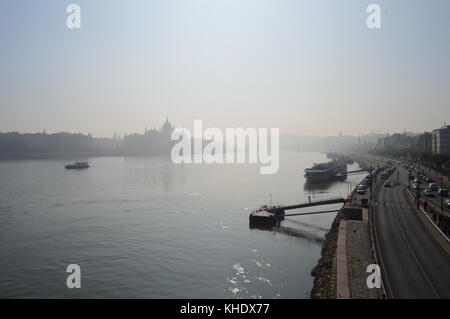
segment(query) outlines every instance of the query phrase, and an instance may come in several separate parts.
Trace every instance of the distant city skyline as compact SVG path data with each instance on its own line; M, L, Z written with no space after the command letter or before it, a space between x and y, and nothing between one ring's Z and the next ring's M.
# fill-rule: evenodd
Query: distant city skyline
M145 134L148 132L157 131L161 131L166 121L170 123L173 128L188 127L190 126L182 125L174 125L175 121L170 121L169 117L166 117L166 120L154 125L147 125L135 131L129 131L118 129L113 132L110 136L102 136L96 135L91 132L77 130L71 131L66 130L54 131L43 129L36 131L24 130L26 131L14 130L0 130L0 133L10 133L14 132L22 134L40 134L38 133L53 134L64 133L90 135L97 138L112 138L117 137L122 138L126 136L137 134ZM311 137L352 137L378 135L409 134L421 134L425 132L429 132L447 125L444 121L441 126L434 127L424 131L405 131L407 130L400 131L384 132L379 130L369 131L370 132L352 134L344 131L339 131L335 134L323 135L312 135L293 133L281 133L281 135L288 136Z
M66 7L71 2L48 0L33 2L19 0L3 2L0 14L1 67L0 86L0 132L39 132L80 132L100 137L144 132L145 128L157 127L168 116L176 126L192 127L194 120L202 120L206 125L220 128L233 127L278 127L281 134L305 136L336 136L339 132L355 136L371 133L422 132L432 130L450 122L450 45L448 41L450 4L449 0L423 1L340 1L272 0L188 1L138 0L130 2L116 0L74 1L81 6L82 28L71 30L66 27ZM367 5L377 3L381 6L382 29L367 29Z

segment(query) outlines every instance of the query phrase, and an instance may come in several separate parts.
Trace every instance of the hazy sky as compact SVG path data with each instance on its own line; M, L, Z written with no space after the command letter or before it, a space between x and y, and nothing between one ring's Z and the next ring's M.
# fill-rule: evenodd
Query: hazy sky
M160 126L167 116L178 126L192 127L194 119L202 119L205 126L228 127L279 127L282 133L309 135L361 134L370 132L419 131L430 130L450 121L450 1L376 0L307 0L69 0L2 0L0 14L0 131L36 132L45 129L49 132L65 131L91 133L96 136L141 132L147 127ZM369 3L378 3L382 9L382 28L378 31L366 27L366 9ZM77 31L66 28L66 8L71 2L81 5L82 28Z

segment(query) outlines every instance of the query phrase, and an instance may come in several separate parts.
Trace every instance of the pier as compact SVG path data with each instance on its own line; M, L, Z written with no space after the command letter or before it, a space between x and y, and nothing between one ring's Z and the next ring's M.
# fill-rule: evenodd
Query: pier
M279 225L284 218L288 216L298 216L336 212L339 210L329 210L313 212L299 213L289 214L285 214L285 211L290 210L323 205L335 204L340 203L344 203L345 199L341 197L336 198L328 199L313 202L311 201L304 203L297 204L293 205L279 206L263 206L258 209L254 211L250 214L249 219L250 226L258 226L258 225L268 227Z

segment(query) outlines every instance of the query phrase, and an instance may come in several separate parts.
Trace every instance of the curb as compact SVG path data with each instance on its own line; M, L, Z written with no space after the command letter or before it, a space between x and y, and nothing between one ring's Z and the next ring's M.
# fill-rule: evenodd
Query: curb
M337 299L350 299L350 292L348 276L348 271L346 251L346 220L341 220L339 227L336 255L337 260L336 267L336 293Z

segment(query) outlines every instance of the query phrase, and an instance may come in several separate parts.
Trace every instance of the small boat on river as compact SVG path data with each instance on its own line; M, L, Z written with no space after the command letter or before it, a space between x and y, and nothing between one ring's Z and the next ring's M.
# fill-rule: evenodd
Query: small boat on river
M89 162L76 162L74 163L65 165L65 168L68 169L86 169L90 167L91 166L87 163Z

